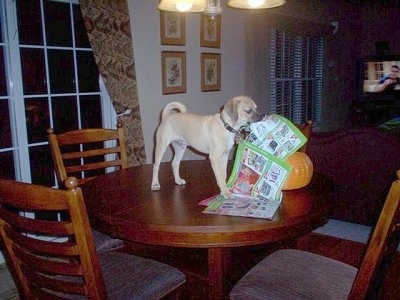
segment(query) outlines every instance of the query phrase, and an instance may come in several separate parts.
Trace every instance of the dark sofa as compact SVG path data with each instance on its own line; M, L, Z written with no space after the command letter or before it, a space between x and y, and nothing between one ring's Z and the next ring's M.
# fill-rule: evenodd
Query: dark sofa
M333 180L337 189L337 206L331 218L344 221L372 226L377 219L391 183L396 177L396 170L400 168L400 138L382 129L371 127L352 127L347 129L328 133L318 133L314 132L308 142L307 152L314 165L314 172L325 174Z

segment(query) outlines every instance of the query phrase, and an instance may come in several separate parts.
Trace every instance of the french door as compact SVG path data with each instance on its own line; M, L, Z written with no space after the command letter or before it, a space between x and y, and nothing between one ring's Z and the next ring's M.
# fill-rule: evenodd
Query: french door
M0 66L0 177L50 186L55 186L54 170L47 140L47 129L52 126L57 133L73 129L104 126L102 111L102 104L104 92L99 86L99 74L86 33L79 6L78 0L0 0L1 4Z

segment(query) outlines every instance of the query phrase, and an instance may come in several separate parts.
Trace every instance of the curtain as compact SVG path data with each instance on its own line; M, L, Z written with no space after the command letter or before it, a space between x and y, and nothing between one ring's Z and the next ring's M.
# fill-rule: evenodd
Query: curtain
M270 112L282 115L299 124L303 124L310 119L315 123L321 122L321 108L323 88L324 37L309 37L288 32L283 31L276 28L271 28L271 40L270 55L271 59L269 77L271 86L270 97Z
M146 163L146 159L138 95L137 90L135 68L132 43L132 39L130 27L130 19L126 0L80 0L80 6L88 35L98 68L106 86L117 114L124 114L117 118L124 126L127 143L127 148L129 165L133 166Z

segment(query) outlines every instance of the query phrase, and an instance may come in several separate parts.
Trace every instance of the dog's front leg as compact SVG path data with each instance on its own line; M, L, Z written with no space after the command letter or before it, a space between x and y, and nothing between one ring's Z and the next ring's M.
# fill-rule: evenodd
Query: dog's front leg
M215 177L221 193L225 198L231 198L232 196L232 192L227 188L226 181L227 173L226 167L227 169L228 154L218 155L214 155L210 154L210 160Z
M186 184L186 181L180 177L180 163L185 151L187 146L184 144L177 142L173 142L172 144L175 153L172 162L172 168L175 181L176 185L182 185Z

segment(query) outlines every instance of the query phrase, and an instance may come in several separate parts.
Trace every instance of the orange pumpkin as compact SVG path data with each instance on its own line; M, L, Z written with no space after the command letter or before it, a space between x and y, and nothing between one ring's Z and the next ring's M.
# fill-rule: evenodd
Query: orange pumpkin
M308 156L308 155L302 152L295 152L290 156L285 159L287 163L293 167L283 186L282 190L291 190L301 188L307 185L311 180L313 173L313 166L312 162Z

